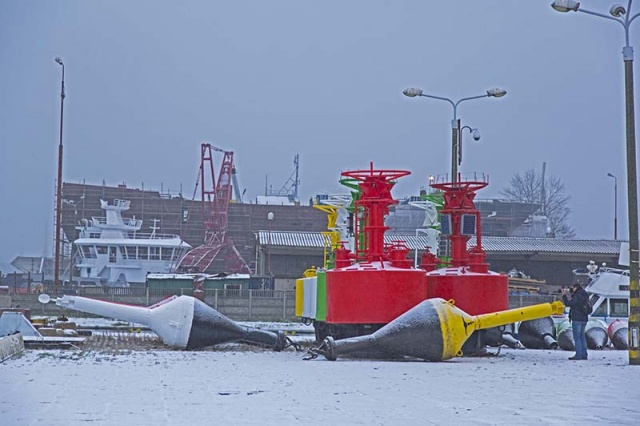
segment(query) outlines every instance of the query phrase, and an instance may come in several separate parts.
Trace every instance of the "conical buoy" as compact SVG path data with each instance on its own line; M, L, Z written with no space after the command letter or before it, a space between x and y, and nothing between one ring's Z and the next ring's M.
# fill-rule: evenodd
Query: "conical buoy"
M556 349L558 346L555 336L556 335L553 320L550 316L530 320L522 321L519 326L518 336L523 345L527 348L536 349Z
M569 351L575 351L575 342L573 336L573 332L571 323L569 320L565 320L557 325L557 339L559 347L564 350Z
M550 303L509 310L474 316L471 316L443 299L436 298L425 300L372 334L358 337L336 340L328 336L319 348L311 349L309 359L322 355L331 360L336 360L338 356L361 351L380 351L391 356L405 356L434 361L448 360L453 357L462 355L461 348L470 335L475 331L495 327L520 321L562 313L564 306L560 301Z
M607 327L605 323L600 320L596 319L589 319L585 328L585 333L587 344L588 349L603 349L607 345L608 341Z
M508 324L504 326L488 328L477 332L478 337L474 342L473 334L465 343L462 349L465 354L476 353L474 352L482 353L485 347L485 346L498 347L504 345L514 349L525 349L525 346L514 336L513 329L513 324Z
M273 332L239 325L196 298L189 296L174 296L150 307L143 307L114 303L77 296L65 296L52 300L46 295L40 295L39 299L43 304L54 300L56 305L105 317L123 320L147 326L161 338L165 344L174 348L193 350L224 343L235 342L243 342L262 345L274 350L279 351L292 344L282 331Z
M514 328L515 328L514 324L508 324L500 328L501 330L501 335L500 339L502 344L506 345L514 349L524 349L526 348L520 340L515 337L515 332Z
M611 323L608 328L608 335L615 349L624 350L629 350L628 335L628 322L617 319Z

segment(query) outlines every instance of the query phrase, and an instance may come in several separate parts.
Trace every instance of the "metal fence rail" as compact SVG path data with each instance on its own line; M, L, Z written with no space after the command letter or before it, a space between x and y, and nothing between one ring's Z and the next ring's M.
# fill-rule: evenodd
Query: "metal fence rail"
M268 320L279 321L297 321L295 314L295 290L234 289L204 289L204 302L218 311L232 319L242 321L264 321ZM118 288L80 287L75 289L72 293L82 296L127 304L149 306L171 296L192 295L192 288L148 288L140 287ZM510 295L508 299L508 307L511 309L545 303L549 303L560 299L560 295Z
M524 295L510 295L508 299L509 309L514 309L516 308L529 306L538 304L549 303L553 302L557 300L561 300L561 295L547 295L531 294L527 295L523 294Z

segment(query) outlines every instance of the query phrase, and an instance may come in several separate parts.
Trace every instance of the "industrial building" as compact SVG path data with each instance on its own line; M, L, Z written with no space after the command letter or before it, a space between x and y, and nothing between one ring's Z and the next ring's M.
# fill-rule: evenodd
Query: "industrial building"
M571 270L584 267L590 260L616 267L621 242L609 240L559 240L545 237L545 227L534 213L540 208L537 204L513 203L496 200L475 200L482 217L483 245L492 270L506 273L514 267L552 285L568 284L573 278ZM254 275L275 277L276 288L291 290L295 281L307 268L323 265L326 254L326 240L322 233L328 229L326 214L308 205L260 204L231 202L228 211L228 235ZM177 234L194 247L203 243L204 235L202 203L198 200L188 199L183 194L139 188L131 188L124 184L113 186L65 182L63 186L61 220L65 240L61 272L61 281L76 280L69 266L72 255L72 243L78 236L77 226L85 219L103 216L100 200L112 201L116 199L129 200L131 205L128 215L143 220L143 229L148 233L153 225L162 233ZM424 250L425 240L415 232L423 225L424 212L410 206L406 199L393 207L386 223L390 228L388 240L405 240L411 251L411 257L415 259ZM46 282L52 280L52 261L46 258L19 257L11 264L25 273L19 278L5 274L4 283L16 287L24 287L28 283ZM215 261L207 272L213 273L225 272L221 261Z

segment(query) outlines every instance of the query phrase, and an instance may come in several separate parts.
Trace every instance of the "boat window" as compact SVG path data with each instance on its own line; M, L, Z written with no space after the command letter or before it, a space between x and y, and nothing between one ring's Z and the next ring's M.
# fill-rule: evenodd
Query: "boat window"
M93 246L81 246L81 252L83 257L86 258L96 258L96 254L95 250Z
M127 257L130 259L137 259L136 251L136 247L134 246L127 246L126 249L127 253Z
M125 259L129 258L128 257L127 251L125 246L120 246L119 249L120 252L122 257Z
M172 254L174 250L174 249L167 247L166 248L162 248L161 255L161 259L164 260L171 260L172 258Z
M150 259L153 260L159 260L160 258L160 247L149 247L149 251Z
M97 251L97 254L107 254L107 246L95 246Z
M604 302L599 305L597 309L592 313L595 315L599 315L606 316L607 314L606 309L607 311L607 306L606 299Z
M101 235L100 232L90 232L89 234L89 238L94 239L99 239Z
M139 247L138 248L138 259L145 260L149 259L148 258L148 248L143 246Z
M117 254L117 248L112 246L110 246L109 249L109 261L110 263L114 263L116 262Z
M610 299L611 313L612 316L627 316L629 312L628 309L628 299Z
M180 260L186 251L186 249L182 248L178 248L174 250L172 258L173 261L177 261Z

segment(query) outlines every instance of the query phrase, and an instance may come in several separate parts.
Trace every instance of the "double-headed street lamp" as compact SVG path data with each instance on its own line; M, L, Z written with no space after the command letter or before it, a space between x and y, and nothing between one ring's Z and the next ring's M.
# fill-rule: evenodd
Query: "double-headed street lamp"
M618 194L617 185L617 177L611 173L607 173L607 176L613 178L614 180L614 240L617 240L617 220L618 216L617 205L617 192Z
M55 252L54 267L54 294L57 294L59 282L61 253L60 247L61 243L61 211L62 189L62 171L63 149L62 136L63 138L63 110L65 94L64 77L64 64L61 58L56 57L54 61L62 67L61 90L60 96L61 100L60 115L59 138L58 160L57 181L56 208Z
M632 0L629 0L626 8L619 4L614 4L610 9L608 15L583 9L578 2L571 0L555 0L551 6L559 12L567 12L571 11L580 12L614 21L623 26L625 37L625 45L622 50L624 65L625 85L626 123L626 144L629 236L629 278L630 286L629 321L629 364L640 365L640 287L639 283L640 267L638 223L637 179L636 164L635 123L633 81L633 48L629 44L629 26L638 17L640 13L630 16L630 11Z
M493 97L498 98L507 94L506 90L497 88L487 90L486 94L477 96L462 98L456 101L445 97L441 97L432 95L424 94L422 89L414 88L408 88L403 91L403 94L408 97L424 97L446 101L452 105L453 109L453 118L451 122L452 130L452 147L451 176L452 182L458 182L458 166L461 160L460 124L457 115L457 108L460 102L488 97ZM479 140L480 136L478 129L469 129L473 134L475 140Z

